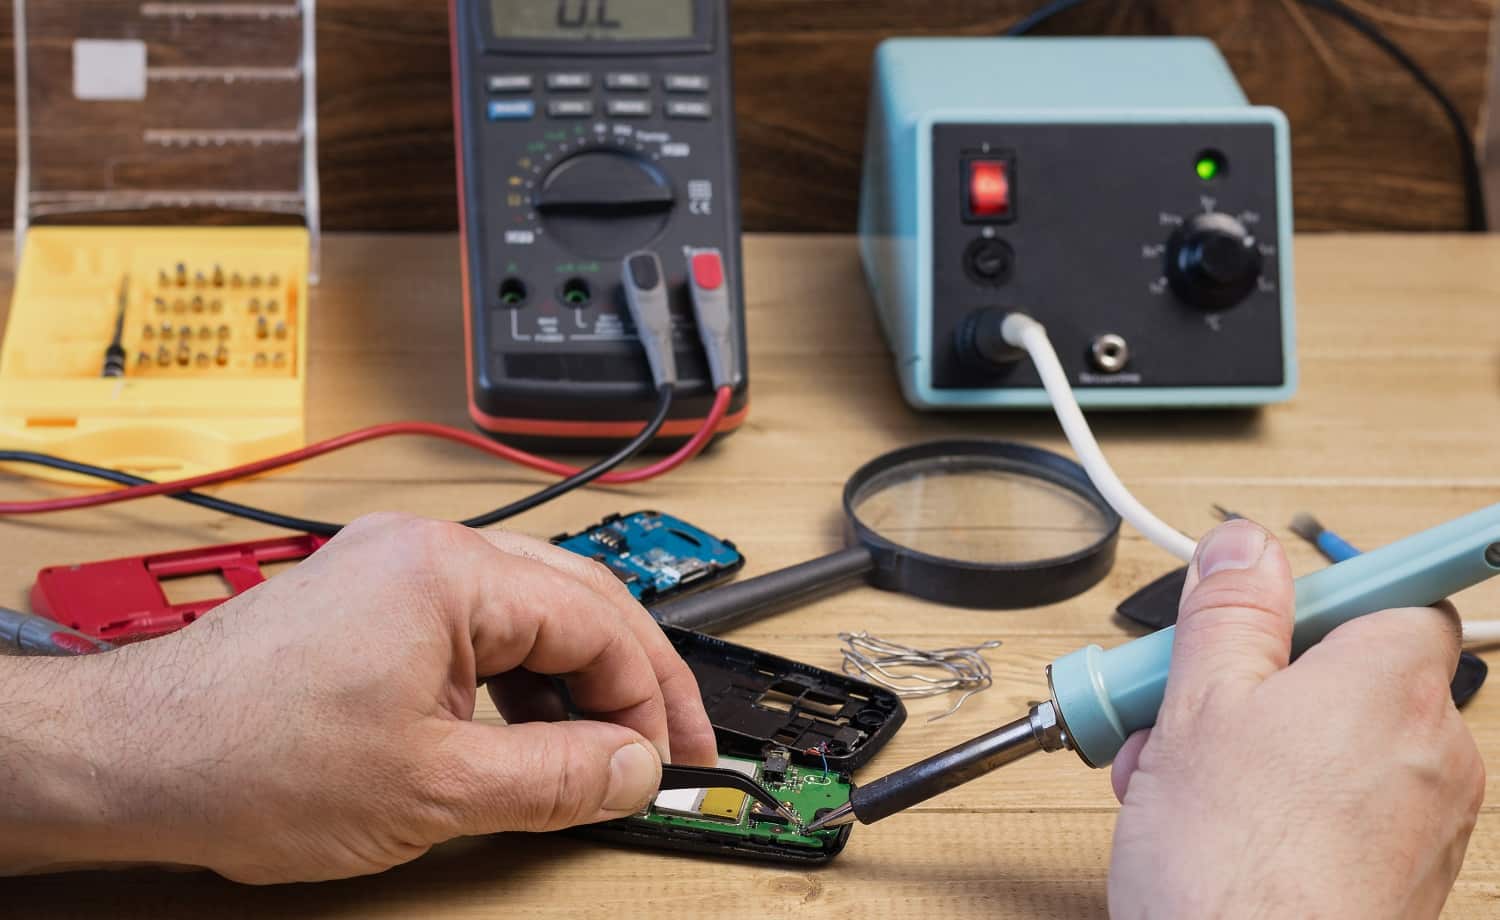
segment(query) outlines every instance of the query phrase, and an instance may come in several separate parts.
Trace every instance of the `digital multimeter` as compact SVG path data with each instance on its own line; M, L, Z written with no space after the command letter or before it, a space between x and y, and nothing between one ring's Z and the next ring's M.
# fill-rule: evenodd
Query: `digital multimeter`
M697 431L715 395L692 320L689 254L718 251L716 281L729 293L739 367L744 368L743 310L727 3L723 0L450 0L470 413L477 426L491 433L583 446L628 438L638 432L657 403L646 359L631 326L621 285L622 256L645 248L657 252L667 276L679 373L677 399L662 435L679 439ZM739 426L747 409L747 384L741 371L721 433Z

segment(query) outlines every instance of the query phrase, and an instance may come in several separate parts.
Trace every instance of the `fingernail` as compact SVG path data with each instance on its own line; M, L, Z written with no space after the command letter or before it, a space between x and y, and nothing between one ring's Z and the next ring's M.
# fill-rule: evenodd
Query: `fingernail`
M1197 567L1200 578L1206 578L1220 571L1248 569L1255 566L1263 554L1266 544L1264 531L1255 526L1241 523L1222 526L1212 531L1199 551Z
M611 759L609 785L602 806L604 810L619 812L633 812L643 806L660 781L660 770L656 758L641 743L633 742L618 750Z

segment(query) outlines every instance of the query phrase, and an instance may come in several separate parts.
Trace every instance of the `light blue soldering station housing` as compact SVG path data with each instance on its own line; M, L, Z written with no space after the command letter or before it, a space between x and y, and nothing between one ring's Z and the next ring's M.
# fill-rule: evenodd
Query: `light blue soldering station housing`
M1195 38L947 38L887 40L876 51L866 139L859 227L862 260L907 401L920 409L1044 407L1050 403L1029 366L972 373L953 352L958 316L985 307L1023 310L1045 324L1085 408L1253 406L1285 400L1296 390L1292 281L1292 210L1288 126L1279 109L1250 105L1214 44ZM1263 260L1253 293L1230 309L1206 309L1183 298L1167 267L1180 247L1166 243L1174 219L1192 221L1200 212L1223 211L1247 224ZM1012 159L1013 220L966 221L957 205L968 158L994 150ZM985 237L1014 247L1014 274L1001 284L973 284L960 261L966 243ZM1090 367L1089 349L1102 332L1121 332L1132 355L1123 372L1102 373ZM1193 173L1194 154L1222 147L1229 152L1227 168L1210 182Z

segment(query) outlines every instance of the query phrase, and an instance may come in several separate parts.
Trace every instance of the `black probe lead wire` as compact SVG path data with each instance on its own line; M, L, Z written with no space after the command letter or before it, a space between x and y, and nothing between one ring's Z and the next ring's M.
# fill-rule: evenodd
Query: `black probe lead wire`
M1404 69L1436 102L1449 122L1459 144L1467 226L1470 232L1488 232L1488 219L1485 204L1483 183L1475 143L1463 117L1452 100L1433 78L1392 39L1373 22L1339 0L1299 0L1304 5L1316 8L1340 20L1358 32ZM1009 27L1003 34L1012 37L1025 35L1051 18L1082 4L1086 0L1053 0Z
M608 457L568 477L523 498L495 510L460 522L469 527L484 527L527 511L594 480L635 456L654 438L666 421L673 402L674 384L664 383L658 387L656 412L645 427L632 440Z
M657 407L651 420L634 438L614 453L591 466L525 497L489 512L458 522L469 527L484 527L523 513L593 481L638 454L656 435L664 424L672 406L674 393L672 385L664 384L658 390ZM334 536L345 525L296 517L190 491L164 495L169 498L228 515L290 530L325 536ZM0 462L31 464L87 476L125 486L154 484L152 480L116 470L36 452L17 450L0 450Z
M187 491L163 496L228 515L293 530L328 536L335 535L342 525L300 518L226 500L196 492ZM0 462L25 463L82 475L127 486L154 484L152 480L115 470L41 453L17 450L0 450Z

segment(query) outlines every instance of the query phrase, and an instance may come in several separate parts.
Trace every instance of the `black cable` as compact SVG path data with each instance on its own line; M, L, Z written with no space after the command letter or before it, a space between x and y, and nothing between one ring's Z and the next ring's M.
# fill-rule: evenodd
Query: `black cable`
M1472 232L1487 232L1488 226L1482 178L1475 144L1464 118L1450 98L1436 82L1398 45L1372 22L1338 0L1301 0L1305 5L1319 9L1339 19L1361 34L1404 68L1428 93L1438 104L1451 125L1459 144L1465 193L1465 205L1468 229Z
M581 471L514 502L490 512L461 521L465 526L474 527L487 526L529 510L594 480L635 456L654 438L665 422L672 406L674 393L674 385L667 383L660 386L657 393L657 405L654 416L636 436L612 455Z
M1081 4L1085 0L1054 0L1009 27L1003 34L1012 37L1024 35L1051 18Z
M1383 51L1409 73L1413 78L1437 103L1450 123L1460 149L1462 179L1464 184L1466 223L1470 232L1487 232L1488 220L1485 206L1483 182L1475 144L1465 120L1446 92L1400 46L1373 23L1339 0L1300 0L1303 4L1316 8L1341 20ZM1085 0L1053 0L1006 30L1004 34L1010 36L1024 35L1051 18L1081 4Z
M489 512L461 521L464 526L483 527L516 516L591 482L637 455L658 433L669 415L674 395L672 384L664 384L659 388L657 406L652 419L634 438L610 456L572 475L525 497ZM225 514L291 530L329 536L336 534L344 525L295 517L209 496L198 492L188 491L164 495L169 498ZM41 453L19 450L0 450L0 462L31 464L87 476L127 486L154 484L151 480L116 470Z
M164 495L169 498L230 515L288 529L328 536L335 534L343 525L305 519L264 510L190 491ZM116 470L41 453L19 450L0 450L0 462L26 463L87 476L127 486L154 484L155 481Z

